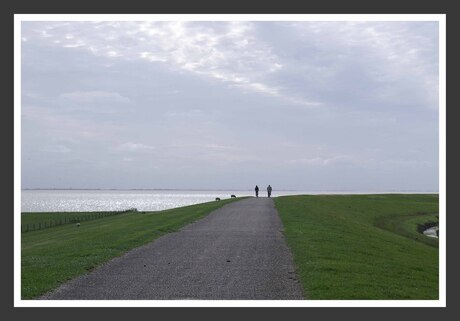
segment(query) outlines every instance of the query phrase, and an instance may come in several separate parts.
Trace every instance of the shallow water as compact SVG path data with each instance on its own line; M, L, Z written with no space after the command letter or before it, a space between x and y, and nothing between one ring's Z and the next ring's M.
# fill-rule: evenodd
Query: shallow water
M429 237L438 238L436 231L438 230L438 227L436 226L429 228L424 231L423 230L423 234Z
M200 203L212 201L217 197L223 198L229 198L231 194L242 196L241 192L236 194L235 192L225 191L214 192L210 191L138 191L88 190L22 190L21 209L22 212L45 212L49 211L53 212L66 211L108 211L123 210L131 208L136 208L140 211L152 211L161 210Z
M140 211L155 211L213 201L218 197L221 199L228 199L232 194L238 196L254 196L254 191L193 191L165 190L128 190L124 191L120 190L23 190L21 196L21 212L67 212L90 211L108 211L123 210L131 208L135 208ZM299 194L305 194L305 192L280 191L272 196ZM260 192L260 196L266 196L266 195Z
M134 208L140 211L155 211L213 201L218 197L223 200L229 198L233 194L238 197L243 196L254 196L254 190L248 190L244 191L238 190L148 190L22 190L21 197L21 212L61 212L106 211L124 210ZM283 191L273 190L272 197L287 195L316 194L375 194L372 192L356 192L330 191L326 192L320 191ZM265 198L267 195L262 187L258 195Z

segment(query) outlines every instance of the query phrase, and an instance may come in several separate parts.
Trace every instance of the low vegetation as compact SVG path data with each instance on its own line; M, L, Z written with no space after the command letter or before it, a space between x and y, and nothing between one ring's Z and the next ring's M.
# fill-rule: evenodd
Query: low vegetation
M284 225L284 234L293 253L298 275L307 299L382 299L389 300L412 299L438 299L439 265L438 240L424 235L419 231L421 225L432 224L438 221L438 195L379 195L314 195L276 197L274 201ZM187 224L205 216L214 210L239 198L236 198L156 212L127 212L122 215L96 215L96 219L81 221L79 227L75 224L64 224L56 227L22 233L22 263L21 283L23 299L33 299L55 288L60 284L75 277L86 273L101 264L134 248L152 241L162 235L179 229ZM59 219L61 215L69 215L73 213L43 213L43 217L31 213L22 215L23 223L33 224L44 220ZM94 218L94 213L78 213L82 218L85 214Z
M122 215L111 215L98 219L82 222L78 228L76 224L67 224L40 230L22 233L21 252L21 279L22 299L28 299L35 298L55 288L60 284L75 277L86 273L101 264L134 248L150 242L164 234L175 231L188 224L207 215L214 210L241 198L233 198L216 202L212 202L156 212L129 212ZM21 217L24 221L37 219L27 217L26 213ZM59 214L53 213L54 218Z
M293 196L279 197L274 199L285 228L284 232L289 246L292 250L299 277L305 292L305 296L311 299L361 299L365 300L372 299L398 300L403 299L438 299L439 265L438 240L425 236L417 231L418 224L435 219L438 214L438 195L337 195Z
M84 212L26 212L21 214L21 231L26 232L44 229L58 226L66 224L71 224L88 221L121 214L131 214L138 211L134 208L121 211Z

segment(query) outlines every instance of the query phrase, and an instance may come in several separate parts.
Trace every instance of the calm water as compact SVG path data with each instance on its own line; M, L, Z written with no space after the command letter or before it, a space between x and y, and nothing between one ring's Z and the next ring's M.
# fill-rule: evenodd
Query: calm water
M237 196L254 196L254 191L250 190L246 191L197 191L163 190L63 190L23 190L21 194L21 212L67 212L90 211L106 211L123 210L131 208L135 208L141 211L154 211L213 201L218 197L222 199L227 199L233 194ZM314 194L366 194L372 192L320 192L288 191L279 191L275 190L271 193L273 197L285 195ZM258 195L266 198L266 192L262 188Z
M136 208L140 211L154 211L213 201L218 197L222 199L230 198L231 195L241 196L254 195L254 191L200 191L156 190L146 191L132 190L128 191L114 190L23 190L21 196L21 212L42 212L106 211L123 210L131 208ZM295 194L306 194L301 192L273 191L272 196L288 195ZM261 190L260 196L266 196Z

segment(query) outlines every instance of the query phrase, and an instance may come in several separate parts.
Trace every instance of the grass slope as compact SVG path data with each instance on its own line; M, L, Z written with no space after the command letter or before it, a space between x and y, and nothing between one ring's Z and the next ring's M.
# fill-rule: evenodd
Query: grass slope
M162 235L179 229L187 224L203 217L212 211L241 198L237 198L195 205L157 212L134 213L112 216L81 223L81 227L76 227L74 223L32 232L22 233L21 242L21 277L22 299L29 299L39 296L55 288L61 283L87 272L99 265L134 248L150 242Z
M294 196L278 197L274 200L285 228L284 232L289 246L292 249L297 270L305 292L305 296L311 299L387 299L391 300L406 299L438 299L438 252L437 241L416 232L416 225L424 220L430 220L438 211L438 195L385 195L340 195Z
M93 212L25 212L21 213L21 231L24 232L39 230L66 224L73 224L77 222L81 222L117 215L128 214L133 211L127 210L125 211L115 211L107 212L109 211Z

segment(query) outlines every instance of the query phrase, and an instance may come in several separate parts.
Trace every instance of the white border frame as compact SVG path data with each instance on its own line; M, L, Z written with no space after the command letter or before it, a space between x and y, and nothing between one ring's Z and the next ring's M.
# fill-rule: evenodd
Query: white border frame
M14 14L14 21L14 170L14 307L20 307L446 307L446 14L440 14L146 14ZM21 199L21 21L437 21L439 25L439 221L441 233L439 240L439 300L288 300L284 301L272 300L168 300L50 300L21 300L21 232L20 227Z

